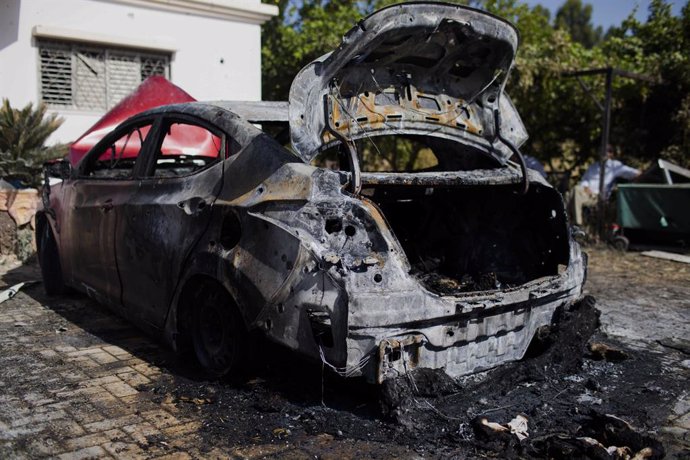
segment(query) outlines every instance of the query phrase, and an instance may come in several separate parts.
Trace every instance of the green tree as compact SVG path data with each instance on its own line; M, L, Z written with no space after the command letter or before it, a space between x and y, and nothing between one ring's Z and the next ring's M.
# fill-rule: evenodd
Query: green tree
M55 114L46 116L47 108L42 102L34 109L33 104L29 103L23 109L15 109L11 107L8 99L3 99L2 106L0 110L0 177L18 180L30 186L37 186L40 182L40 174L43 162L66 155L66 146L61 145L46 147L45 143L48 138L64 121Z
M617 94L617 103L614 109L613 135L622 145L625 152L642 163L661 156L682 165L690 166L690 52L690 5L686 3L680 16L673 16L670 3L663 0L652 0L647 20L643 22L635 19L632 15L613 31L601 47L609 62L648 75L658 80L655 84L630 81L623 85Z
M594 27L591 22L592 12L592 5L588 4L583 4L581 0L566 0L564 4L558 9L555 19L555 27L567 31L573 40L581 44L587 48L591 48L600 42L603 35L602 27Z
M342 37L366 12L372 5L345 0L298 2L291 0L277 0L275 4L279 7L279 15L273 18L262 26L262 80L263 100L287 100L291 82L300 69L313 60L337 47L341 41Z
M661 82L656 84L623 78L615 79L611 140L628 155L625 159L639 166L660 155L682 164L690 164L690 52L690 7L686 4L680 17L673 17L668 0L652 0L647 21L638 21L632 15L602 38L601 31L591 26L592 7L577 0L566 1L551 25L548 10L539 6L531 8L520 0L468 0L468 5L489 11L514 23L520 31L521 42L507 89L522 116L531 137L522 150L551 165L554 170L575 172L586 166L597 157L601 133L601 112L575 78L564 78L564 72L591 68L612 67L647 75ZM342 36L358 19L393 0L341 1L296 3L291 0L277 0L282 14L264 27L264 98L286 100L291 80L306 63L338 46ZM597 99L603 100L604 77L582 78Z

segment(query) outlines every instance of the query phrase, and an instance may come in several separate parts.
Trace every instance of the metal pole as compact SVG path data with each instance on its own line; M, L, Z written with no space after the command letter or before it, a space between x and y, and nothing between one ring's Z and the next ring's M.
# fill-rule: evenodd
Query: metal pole
M605 95L601 144L600 149L600 173L598 203L598 213L599 235L601 240L604 240L606 236L606 209L607 199L605 187L605 179L606 163L608 158L607 149L609 142L610 120L612 90L613 68L606 68Z

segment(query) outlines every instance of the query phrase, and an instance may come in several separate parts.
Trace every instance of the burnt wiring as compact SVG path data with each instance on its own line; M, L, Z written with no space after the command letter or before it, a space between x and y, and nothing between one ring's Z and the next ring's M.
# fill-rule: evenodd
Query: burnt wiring
M500 129L500 113L499 109L494 109L494 116L495 130L496 136L494 141L498 140L508 147L514 155L518 158L522 174L522 180L520 190L519 190L521 194L527 194L529 187L529 183L526 164L524 158L518 148L508 139L502 136Z
M337 138L346 149L348 153L348 161L351 175L350 190L355 195L359 194L362 186L361 181L361 174L356 147L353 141L349 140L335 130L330 130L333 135Z
M328 362L322 348L319 344L319 353L322 364L326 366L339 375L343 377L352 377L360 374L363 369L368 365L373 355L373 351L366 354L361 358L357 364L353 366L349 366L339 367L332 364Z

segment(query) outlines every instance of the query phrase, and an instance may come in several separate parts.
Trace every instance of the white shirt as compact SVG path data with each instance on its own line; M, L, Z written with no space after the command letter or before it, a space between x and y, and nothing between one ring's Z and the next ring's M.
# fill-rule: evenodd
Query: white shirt
M634 179L640 172L638 169L624 165L621 161L613 159L607 159L605 166L604 185L607 199L610 196L615 180L619 178L628 179ZM600 173L600 163L595 161L587 170L580 181L579 186L589 188L593 194L598 195L599 191Z

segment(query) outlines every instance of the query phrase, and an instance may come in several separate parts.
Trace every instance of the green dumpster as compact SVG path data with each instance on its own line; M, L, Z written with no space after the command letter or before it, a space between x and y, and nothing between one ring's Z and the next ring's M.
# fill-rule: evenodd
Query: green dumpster
M690 182L679 184L622 184L618 186L617 207L618 223L626 237L632 241L639 242L679 242L690 243Z

